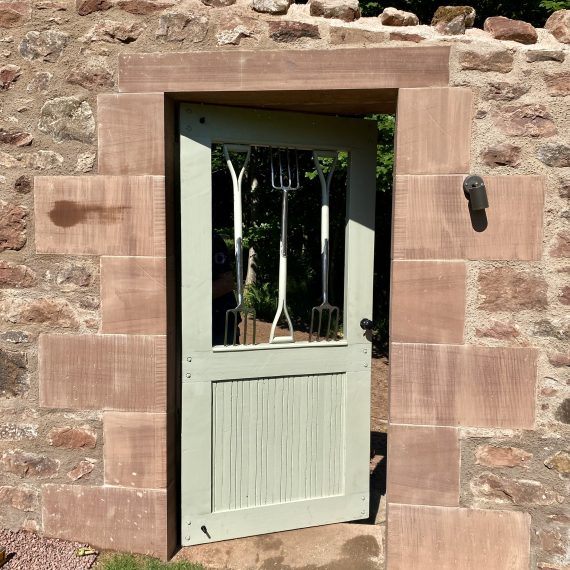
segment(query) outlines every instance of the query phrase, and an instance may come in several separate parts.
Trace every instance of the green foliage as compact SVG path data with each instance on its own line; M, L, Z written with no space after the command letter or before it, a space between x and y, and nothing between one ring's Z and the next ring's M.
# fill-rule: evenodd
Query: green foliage
M245 300L247 305L256 309L256 314L257 318L270 322L273 320L277 306L277 298L278 292L275 284L266 282L266 283L248 285L244 293Z
M371 1L359 1L361 13L362 17L373 17L377 16L382 12L384 8L379 2Z
M95 570L205 570L203 566L187 562L182 562L164 563L156 559L142 556L137 556L130 554L114 554L112 555L103 557L97 565Z
M540 6L551 12L552 12L564 9L570 9L570 0L543 0L540 2Z
M439 4L429 0L390 0L375 2L376 1L360 0L362 16L378 16L385 8L390 6L415 13L419 18L421 24L430 24L435 11L439 5L469 5L476 9L477 16L475 25L481 28L487 17L500 15L514 19L520 19L528 22L537 27L543 27L545 21L549 14L556 10L563 8L568 8L569 0L490 0L450 1Z
M376 173L377 191L390 193L392 189L394 152L393 147L394 145L395 115L388 115L372 114L366 119L377 121L378 131Z

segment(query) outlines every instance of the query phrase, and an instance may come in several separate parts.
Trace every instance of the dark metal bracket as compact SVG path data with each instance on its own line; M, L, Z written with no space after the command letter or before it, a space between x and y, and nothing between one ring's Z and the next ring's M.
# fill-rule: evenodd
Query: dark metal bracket
M469 206L472 211L479 211L484 210L489 207L489 204L485 184L482 178L477 175L470 175L463 181L463 189L466 196L469 201Z

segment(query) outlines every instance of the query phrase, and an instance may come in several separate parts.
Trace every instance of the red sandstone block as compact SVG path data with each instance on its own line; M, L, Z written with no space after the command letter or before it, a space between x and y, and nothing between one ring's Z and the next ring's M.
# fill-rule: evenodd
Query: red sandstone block
M101 293L102 333L148 334L158 335L166 334L166 258L110 257L102 257L101 262Z
M167 457L167 414L140 413L106 412L103 420L105 444L104 448L105 480L106 484L140 488L167 488L167 462L169 458L173 463L175 455L174 450L170 449Z
M392 283L390 329L391 340L395 342L462 343L464 332L466 286L466 265L462 262L412 261L394 261L392 265Z
M449 81L449 46L428 46L405 49L389 46L379 48L357 49L313 50L304 53L296 50L272 50L264 52L262 57L255 51L237 50L204 52L190 51L179 53L124 53L119 58L119 91L136 93L177 92L209 93L209 102L230 104L236 102L235 92L245 92L247 96L239 100L244 103L261 106L267 102L268 94L286 88L289 92L282 91L279 106L283 107L295 96L294 92L321 91L322 97L318 104L320 109L327 98L342 97L342 91L351 90L360 91L353 99L351 109L359 105L364 90L375 90L380 98L383 90L410 87L447 85ZM315 69L327 69L327 74L315 73ZM235 93L228 94L228 87ZM211 96L218 94L214 101Z
M470 89L460 88L438 87L435 88L399 89L398 101L396 135L395 170L396 174L460 174L469 172L471 139L472 103L472 93Z
M406 344L393 344L391 348L390 377L390 419L392 423L453 426L491 427L521 429L533 429L536 403L535 389L537 372L537 350L533 348L512 348L450 345Z
M460 457L458 429L446 427L420 427L392 424L389 429L388 446L388 478L387 501L394 503L451 506L459 506L459 477Z
M175 517L175 513L169 513L167 507L167 490L131 489L116 487L96 487L81 485L50 485L42 487L42 511L44 531L47 536L90 543L97 548L134 552L166 558L171 555L175 544L172 530L169 530L168 515Z
M162 176L101 176L79 177L62 176L58 177L35 177L35 199L36 249L38 253L159 256L165 254L165 182Z
M528 570L530 563L530 514L520 512L479 510L471 509L388 504L388 548L387 557L390 570Z
M542 252L545 178L541 176L484 176L490 207L483 213L470 213L469 204L463 192L463 175L451 176L397 176L394 198L393 258L398 259L472 259L509 260L540 260Z
M45 334L40 336L39 349L40 405L49 408L112 410L166 412L166 336L88 335L67 335Z
M164 95L160 93L146 93L144 94L100 94L97 99L98 145L98 173L103 174L142 174L165 175L165 112Z

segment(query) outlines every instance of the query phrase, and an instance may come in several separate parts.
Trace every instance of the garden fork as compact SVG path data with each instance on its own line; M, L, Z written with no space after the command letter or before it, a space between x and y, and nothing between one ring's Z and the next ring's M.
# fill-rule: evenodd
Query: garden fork
M294 330L287 306L287 235L288 213L288 192L301 188L299 175L298 154L296 149L270 149L271 174L272 188L283 191L282 202L282 211L280 247L279 281L278 304L277 310L272 324L269 343L281 343L294 342ZM282 314L285 316L290 334L286 336L275 336L276 327Z
M239 317L243 315L243 344L247 344L248 320L251 319L253 326L252 345L256 340L256 311L252 308L245 305L243 291L242 249L243 233L242 210L242 183L251 155L251 147L242 145L224 145L223 149L228 168L232 179L234 208L234 240L236 268L237 306L233 309L227 310L225 319L224 346L238 345ZM230 157L230 152L247 154L238 177ZM230 335L230 328L233 328L233 334Z
M322 276L322 303L312 309L309 337L309 342L315 337L316 342L322 338L327 341L337 338L339 323L339 308L330 304L328 298L329 274L329 208L330 188L335 168L338 161L338 153L327 151L313 151L313 158L321 185L322 194L321 217L321 254ZM332 158L333 160L326 179L321 164L321 158ZM326 326L322 326L325 321Z

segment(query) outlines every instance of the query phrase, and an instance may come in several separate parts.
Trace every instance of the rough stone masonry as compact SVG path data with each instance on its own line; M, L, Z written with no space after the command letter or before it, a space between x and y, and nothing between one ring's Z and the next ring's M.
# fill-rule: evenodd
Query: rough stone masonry
M451 45L451 85L470 87L475 94L471 169L479 174L543 174L547 179L543 256L540 262L469 262L466 342L486 346L531 346L540 349L536 431L464 429L462 435L461 505L529 511L533 522L532 567L547 570L570 569L570 127L570 10L553 14L543 29L499 16L487 19L483 30L473 28L474 12L469 7L438 8L431 25L420 25L416 15L388 8L379 18L361 18L356 0L311 0L307 5L281 0L0 0L0 313L0 525L42 531L39 488L46 482L102 484L102 431L100 411L69 412L41 409L38 404L37 339L41 332L97 332L99 328L99 266L95 258L35 255L33 207L34 201L33 177L40 174L73 175L96 173L96 95L116 90L117 56L124 53L213 50L307 49L381 45Z

